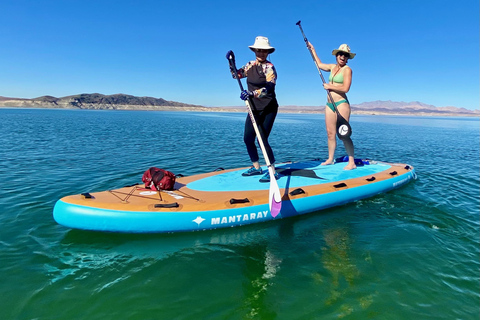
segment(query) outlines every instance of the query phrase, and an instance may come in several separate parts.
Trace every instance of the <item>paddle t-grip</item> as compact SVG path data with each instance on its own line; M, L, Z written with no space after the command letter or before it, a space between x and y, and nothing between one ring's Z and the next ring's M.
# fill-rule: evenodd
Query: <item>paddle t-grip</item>
M308 44L308 41L304 33L303 29L301 25L301 20L300 20L295 24L299 26L301 32L303 37L306 44Z
M227 55L227 59L230 60L228 61L233 60L234 63L235 59L235 56L233 52L233 51L230 50L230 53L228 57Z

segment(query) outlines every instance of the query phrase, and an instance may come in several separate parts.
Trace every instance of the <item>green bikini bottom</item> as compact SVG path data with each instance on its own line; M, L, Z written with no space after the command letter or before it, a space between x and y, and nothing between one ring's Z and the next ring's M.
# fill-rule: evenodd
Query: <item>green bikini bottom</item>
M348 103L349 105L349 101L345 99L341 99L343 100L340 100L336 102L335 101L335 106L337 106L343 103ZM333 104L334 103L327 102L326 105L334 112L335 112L335 108Z

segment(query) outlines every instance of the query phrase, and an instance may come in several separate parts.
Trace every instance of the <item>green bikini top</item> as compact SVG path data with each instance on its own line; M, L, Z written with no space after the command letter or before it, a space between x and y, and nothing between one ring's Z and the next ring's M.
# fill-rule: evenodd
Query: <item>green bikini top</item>
M334 76L332 71L331 73L330 71L329 82L332 83L338 83L343 84L344 80L343 73L343 66Z

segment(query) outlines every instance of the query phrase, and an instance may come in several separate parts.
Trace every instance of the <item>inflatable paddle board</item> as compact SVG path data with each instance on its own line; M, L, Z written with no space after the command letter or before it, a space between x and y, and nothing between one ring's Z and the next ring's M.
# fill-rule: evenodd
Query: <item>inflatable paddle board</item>
M280 164L275 168L279 174L278 184L282 195L282 205L280 213L274 219L269 211L269 183L259 182L260 175L245 177L241 175L247 168L224 170L184 177L177 177L174 190L157 192L146 188L141 184L106 191L67 196L57 201L55 205L53 215L56 222L64 226L77 229L110 232L137 233L157 233L195 231L238 226L305 214L344 204L377 195L399 187L416 178L414 167L406 164L397 164L366 160L356 160L357 170L343 170L346 163L338 162L332 165L321 166L321 160L311 160Z

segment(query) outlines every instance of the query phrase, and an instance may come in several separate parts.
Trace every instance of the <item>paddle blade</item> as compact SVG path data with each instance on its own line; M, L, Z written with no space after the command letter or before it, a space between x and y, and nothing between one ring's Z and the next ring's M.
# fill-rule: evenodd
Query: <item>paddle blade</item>
M270 212L272 216L274 218L280 213L282 205L282 197L279 189L278 184L275 178L275 174L272 167L269 167L270 181L269 198L269 202Z
M352 130L350 125L348 121L339 114L337 114L337 125L336 123L337 136L342 140L349 139L352 133Z

